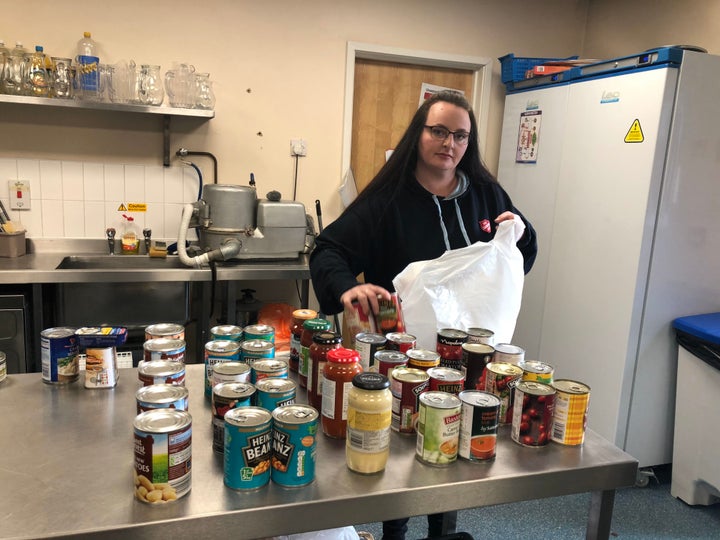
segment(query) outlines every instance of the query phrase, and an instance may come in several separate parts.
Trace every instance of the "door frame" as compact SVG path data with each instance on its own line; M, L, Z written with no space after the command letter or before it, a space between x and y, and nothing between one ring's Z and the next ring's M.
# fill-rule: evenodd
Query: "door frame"
M492 58L449 54L428 51L414 50L351 41L347 44L345 92L343 122L342 164L341 177L349 170L352 144L352 132L355 68L356 58L446 68L463 69L474 71L472 96L467 96L476 116L480 153L484 156L486 146L489 123L489 109L492 73Z

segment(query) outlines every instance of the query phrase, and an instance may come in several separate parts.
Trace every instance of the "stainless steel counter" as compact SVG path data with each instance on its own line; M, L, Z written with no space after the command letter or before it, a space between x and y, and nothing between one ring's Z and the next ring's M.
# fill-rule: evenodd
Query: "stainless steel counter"
M39 374L11 375L0 386L0 538L159 538L250 539L446 511L582 492L593 491L588 528L588 538L608 538L615 489L635 484L637 461L590 430L583 447L565 447L554 444L539 449L522 447L511 441L506 426L500 432L497 457L493 463L477 464L459 461L446 468L429 467L414 459L414 438L393 433L389 464L383 474L367 476L351 473L344 463L344 443L319 434L316 481L303 488L287 489L271 484L254 492L237 492L223 486L222 457L213 453L209 404L203 395L203 365L188 365L187 370L193 428L192 455L192 491L179 501L158 507L137 502L132 495L134 393L137 387L136 370L121 370L118 387L108 390L87 390L80 381L61 387L44 385Z

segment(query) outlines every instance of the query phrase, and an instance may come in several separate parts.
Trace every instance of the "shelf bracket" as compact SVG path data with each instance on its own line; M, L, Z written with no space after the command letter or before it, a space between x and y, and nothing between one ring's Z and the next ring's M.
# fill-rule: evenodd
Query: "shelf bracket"
M170 131L171 115L163 115L163 164L166 168L170 166Z

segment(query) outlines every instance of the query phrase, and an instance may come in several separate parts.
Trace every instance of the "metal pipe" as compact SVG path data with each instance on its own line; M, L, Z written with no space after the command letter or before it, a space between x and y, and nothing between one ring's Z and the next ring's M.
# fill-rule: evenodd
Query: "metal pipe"
M185 148L181 148L175 153L179 157L185 157L191 155L196 155L209 157L212 159L214 168L214 174L213 179L215 184L219 183L218 182L218 162L216 157L212 153L203 151L191 151Z

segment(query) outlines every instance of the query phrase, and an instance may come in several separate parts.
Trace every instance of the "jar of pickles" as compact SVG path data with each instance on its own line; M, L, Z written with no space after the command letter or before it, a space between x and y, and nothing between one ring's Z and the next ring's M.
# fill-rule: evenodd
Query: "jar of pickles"
M301 336L303 329L303 323L307 320L317 318L318 314L315 310L307 309L300 309L293 311L292 318L290 344L289 367L290 371L298 372L299 361L301 350Z
M340 348L342 339L340 334L334 332L322 331L313 335L313 342L309 350L309 358L307 383L308 403L320 411L322 404L322 375L325 364L327 360L327 354L330 350Z
M323 431L327 436L334 438L346 438L348 396L354 376L362 372L359 353L352 349L338 348L330 350L327 354L327 361L323 369L322 392L321 422Z
M323 331L328 331L331 327L330 321L320 318L312 318L314 319L305 320L303 324L303 330L301 336L301 345L298 370L298 382L301 387L306 388L307 384L309 357L309 349L313 342L312 339L314 334Z
M346 463L349 469L358 473L369 474L384 471L389 455L392 397L389 380L386 376L373 372L365 372L354 376L352 380L352 386L348 393L347 431L346 444Z

